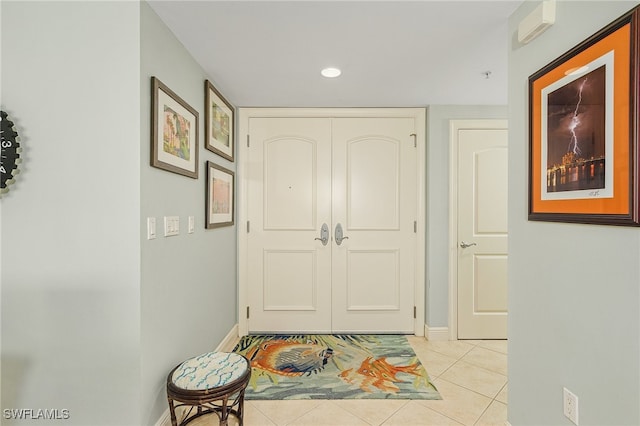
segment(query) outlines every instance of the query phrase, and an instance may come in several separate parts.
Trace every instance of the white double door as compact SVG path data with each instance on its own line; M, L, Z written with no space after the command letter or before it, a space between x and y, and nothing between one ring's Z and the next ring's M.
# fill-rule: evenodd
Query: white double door
M414 305L416 236L415 232L417 181L416 177L415 118L350 118L249 118L250 147L248 151L247 180L249 233L247 240L247 299L250 311L248 332L387 332L414 333Z

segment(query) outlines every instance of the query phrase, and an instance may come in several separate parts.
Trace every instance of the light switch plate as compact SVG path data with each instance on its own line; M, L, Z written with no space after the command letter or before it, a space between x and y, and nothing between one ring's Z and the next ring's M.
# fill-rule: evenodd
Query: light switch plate
M193 216L189 216L188 219L188 233L194 233L195 227L195 217Z
M174 236L179 235L179 216L164 216L165 237L170 236Z
M155 239L156 237L156 218L154 217L148 217L147 220L147 236L148 240Z

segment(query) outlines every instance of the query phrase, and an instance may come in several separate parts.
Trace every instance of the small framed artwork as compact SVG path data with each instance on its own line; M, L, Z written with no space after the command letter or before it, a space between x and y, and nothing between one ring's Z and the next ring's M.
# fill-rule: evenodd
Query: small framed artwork
M234 224L234 172L226 169L207 160L207 170L205 227L208 229L226 226L230 226Z
M615 225L639 226L639 159L638 142L639 50L638 7L597 33L534 74L529 79L529 138L530 152L529 175L529 220Z
M230 103L216 89L207 79L205 82L205 112L206 116L205 131L205 148L213 152L230 161L234 161L234 110Z
M151 77L152 91L151 142L151 166L196 179L198 178L198 124L199 116L197 111L190 106L156 77Z

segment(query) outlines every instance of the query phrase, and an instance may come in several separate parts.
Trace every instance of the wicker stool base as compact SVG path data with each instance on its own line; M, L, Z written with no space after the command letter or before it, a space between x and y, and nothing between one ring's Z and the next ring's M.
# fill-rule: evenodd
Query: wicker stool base
M240 426L243 426L244 408L244 394L251 375L251 368L245 357L246 365L246 371L237 379L222 386L199 390L190 390L179 387L173 381L174 372L181 366L176 366L169 374L167 378L167 395L172 426L183 426L204 415L215 414L219 417L219 426L227 426L230 413L237 418ZM183 407L182 413L179 421L176 409Z

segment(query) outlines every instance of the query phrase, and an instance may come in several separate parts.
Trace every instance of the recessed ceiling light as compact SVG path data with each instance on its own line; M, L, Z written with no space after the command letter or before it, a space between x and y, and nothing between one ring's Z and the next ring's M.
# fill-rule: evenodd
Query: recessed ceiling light
M337 77L341 75L341 70L337 68L331 67L326 68L322 69L321 74L325 77L329 78L333 78Z

